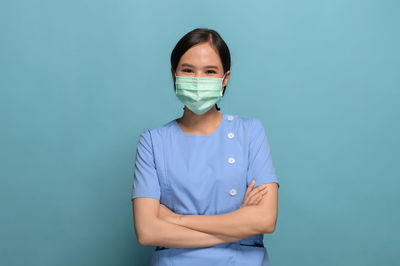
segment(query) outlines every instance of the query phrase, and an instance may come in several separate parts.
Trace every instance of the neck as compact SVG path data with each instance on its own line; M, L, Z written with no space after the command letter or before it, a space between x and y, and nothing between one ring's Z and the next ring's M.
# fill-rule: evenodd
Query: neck
M185 106L183 115L182 117L178 119L180 123L187 127L191 127L195 128L197 127L202 128L215 125L216 124L218 124L222 117L222 113L218 112L214 104L214 106L211 109L204 113L200 115L197 114L193 112Z

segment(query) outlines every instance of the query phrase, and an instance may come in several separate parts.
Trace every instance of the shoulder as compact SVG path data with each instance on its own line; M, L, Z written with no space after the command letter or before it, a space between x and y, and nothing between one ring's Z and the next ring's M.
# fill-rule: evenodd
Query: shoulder
M148 128L142 131L139 136L139 140L151 141L155 139L156 138L162 138L166 136L172 132L175 121L175 119L173 119L161 125L156 126Z
M244 127L249 130L258 129L263 128L263 124L261 120L259 118L255 117L243 116L244 115L234 114L227 114L227 120L236 121L236 123Z
M257 117L252 117L240 115L232 115L233 117L232 121L236 120L235 127L242 132L243 135L249 142L252 146L252 143L257 143L266 139L266 131L262 121Z

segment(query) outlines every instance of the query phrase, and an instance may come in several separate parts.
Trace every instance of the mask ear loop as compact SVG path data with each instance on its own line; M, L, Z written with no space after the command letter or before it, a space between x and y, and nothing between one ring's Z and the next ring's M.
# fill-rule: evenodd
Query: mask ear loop
M221 79L221 84L222 85L226 75L226 72ZM223 87L221 86L221 95L223 91ZM217 106L217 103L214 105Z
M223 85L223 83L226 75L226 72L222 78L222 81L221 81Z
M225 72L224 76L223 76L221 81L222 83L223 84L226 74Z

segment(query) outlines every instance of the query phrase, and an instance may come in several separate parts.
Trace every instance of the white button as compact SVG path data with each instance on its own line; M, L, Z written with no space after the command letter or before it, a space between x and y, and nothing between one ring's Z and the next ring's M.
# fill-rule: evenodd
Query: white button
M236 161L235 160L233 157L230 157L228 160L229 163L232 164Z
M228 115L227 119L229 120L233 120L234 117L232 115Z
M232 194L232 196L236 195L237 191L235 189L231 189L229 192L231 196Z
M233 138L234 137L234 133L230 132L229 134L228 132L228 138Z

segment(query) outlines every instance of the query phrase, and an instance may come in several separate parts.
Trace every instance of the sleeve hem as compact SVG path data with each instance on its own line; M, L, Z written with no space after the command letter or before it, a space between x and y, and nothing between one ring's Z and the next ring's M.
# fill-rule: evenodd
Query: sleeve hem
M160 194L148 192L139 192L137 193L133 193L131 196L131 200L133 200L135 198L140 197L153 198L159 200L160 200Z
M273 183L277 183L278 187L279 190L280 185L278 180L276 179L278 178L274 178L272 179L266 180L259 182L259 184L254 186L254 188L255 188L260 185L264 184Z

